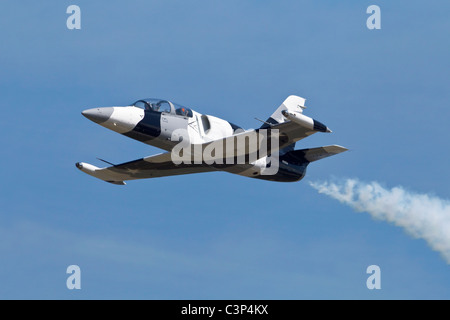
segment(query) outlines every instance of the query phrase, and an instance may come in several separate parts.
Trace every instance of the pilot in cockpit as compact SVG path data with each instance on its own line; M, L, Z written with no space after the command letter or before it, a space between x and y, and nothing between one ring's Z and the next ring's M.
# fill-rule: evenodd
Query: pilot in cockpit
M182 107L181 110L181 115L186 116L188 115L188 112L186 108Z
M151 107L153 111L159 111L160 107L160 104L158 103L156 104L151 104Z

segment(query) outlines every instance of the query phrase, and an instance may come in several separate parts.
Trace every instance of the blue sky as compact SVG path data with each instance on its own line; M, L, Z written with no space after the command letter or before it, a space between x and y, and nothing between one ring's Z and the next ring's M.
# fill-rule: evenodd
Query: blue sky
M309 187L308 181L353 177L366 181L377 181L388 188L400 185L412 191L449 199L449 107L450 5L444 1L343 1L130 1L87 1L5 2L0 11L0 72L1 138L3 167L0 218L0 298L57 299L450 299L450 277L447 263L421 239L413 239L400 228L357 212ZM126 187L111 185L85 175L73 166L78 160L98 164L96 157L118 163L161 152L153 148L98 126L81 116L81 110L101 106L125 105L144 97L165 98L251 129L260 125L254 118L267 118L291 93L307 98L305 113L332 128L333 134L317 134L297 144L297 149L339 143L352 151L312 164L304 181L285 184L254 180L223 173L213 173L130 182ZM366 289L366 267L375 264L381 267L382 290ZM81 7L81 30L66 29L66 8L73 3ZM66 289L66 268L73 264L81 266L81 290ZM381 30L368 30L366 8L374 3L381 7Z

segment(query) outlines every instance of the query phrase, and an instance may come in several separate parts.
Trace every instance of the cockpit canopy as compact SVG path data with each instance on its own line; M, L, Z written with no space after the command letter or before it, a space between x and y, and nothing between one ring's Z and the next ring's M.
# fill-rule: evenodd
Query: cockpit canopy
M188 117L192 117L193 113L191 109L182 106L171 102L166 100L151 98L147 98L149 99L144 99L136 101L131 105L143 109L147 111L156 112L168 113Z

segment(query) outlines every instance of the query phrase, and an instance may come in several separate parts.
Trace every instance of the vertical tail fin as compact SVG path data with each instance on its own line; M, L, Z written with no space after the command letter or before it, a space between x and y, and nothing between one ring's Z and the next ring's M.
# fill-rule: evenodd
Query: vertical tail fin
M286 110L290 111L294 111L302 113L305 106L305 99L301 97L293 95L289 95L284 101L266 121L259 129L268 129L271 125L276 124L282 123L287 121L286 117L283 116L282 111ZM283 154L290 151L293 151L295 147L295 143L294 143L279 151Z
M262 129L267 128L271 125L268 124L275 124L282 123L287 121L283 115L281 111L286 110L293 112L293 111L297 112L302 113L305 106L305 99L298 96L292 95L287 97L284 101L266 121L266 123L261 126Z

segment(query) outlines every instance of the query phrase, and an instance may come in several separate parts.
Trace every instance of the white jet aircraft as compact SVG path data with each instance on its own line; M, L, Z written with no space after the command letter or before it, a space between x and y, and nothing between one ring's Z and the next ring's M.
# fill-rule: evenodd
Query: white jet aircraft
M238 126L219 118L199 113L191 109L178 105L167 100L155 99L138 100L130 106L94 108L83 111L82 115L100 125L129 137L150 145L166 150L167 152L116 165L101 159L112 166L101 168L81 162L76 163L77 168L90 175L113 184L124 185L124 181L205 172L223 171L248 177L283 182L299 181L305 176L307 166L314 161L346 151L344 147L334 145L298 150L294 150L296 142L317 132L332 132L325 125L303 114L305 99L291 94L263 124L259 129L244 130Z

